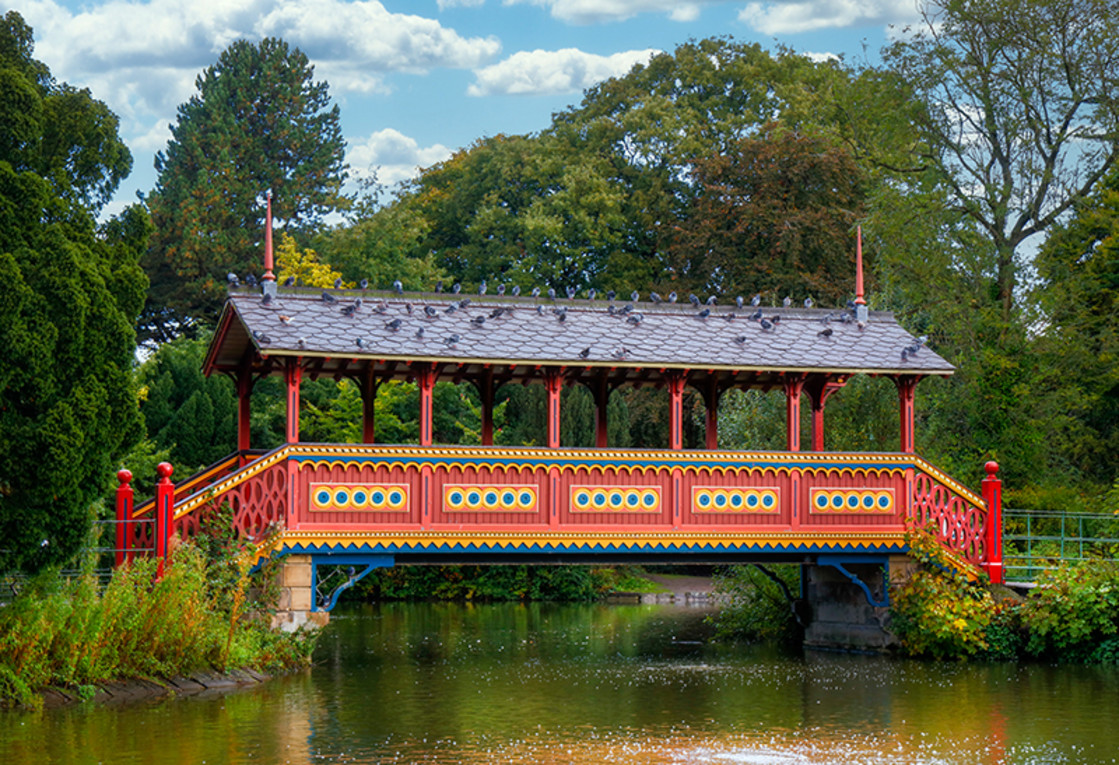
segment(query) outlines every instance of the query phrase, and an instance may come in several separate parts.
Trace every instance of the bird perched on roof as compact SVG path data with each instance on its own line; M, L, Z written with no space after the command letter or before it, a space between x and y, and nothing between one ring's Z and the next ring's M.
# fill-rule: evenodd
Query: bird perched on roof
M715 305L717 301L716 296L712 295L706 300L706 305L710 306L714 306Z
M369 283L368 278L364 278L359 281L359 286L362 291L367 290Z
M406 312L410 315L414 313L414 305L410 302L405 302L405 308Z
M262 298L261 301L262 306L268 306L272 303L273 297L272 293L265 293Z
M538 298L541 292L539 287L533 287L532 291L531 289L531 294L533 298Z
M507 287L503 284L499 284L496 291L499 296L504 296Z
M736 318L736 314L733 312L729 312L723 316L724 319L728 321L732 321Z
M745 302L743 297L740 295L735 297L735 301L736 307L741 310L744 306Z
M698 308L701 304L701 302L697 296L693 294L689 294L689 301L693 307Z
M488 318L492 319L496 319L500 317L505 313L507 309L503 307L499 307L491 311Z
M677 292L673 291L668 294L668 302L671 304L675 304L678 299Z
M234 287L239 286L239 280L238 275L232 272L228 272L226 277L228 284Z
M487 291L487 283L484 278L479 285L478 292L479 296L484 296Z
M623 346L614 350L611 355L615 358L620 360L625 358L628 354L628 349Z
M763 312L760 307L748 318L753 321L760 321L763 317Z
M334 280L334 288L337 289L341 289L342 287L343 282L341 278L339 277Z
M403 283L399 280L394 280L393 285L393 290L395 294L399 295L403 295Z
M511 290L512 296L517 297L521 293L521 289L518 285L514 285Z
M446 307L444 312L449 315L455 313L459 307L457 303L452 303Z
M792 304L792 300L791 296L787 296L782 300L782 305L785 307L790 307Z
M397 318L385 323L385 327L391 331L396 332L401 328L403 322L401 318Z
M466 309L471 305L472 301L469 298L465 298L459 301L458 305L460 309Z
M444 287L443 280L438 280L435 286L435 293L442 293Z
M640 324L643 320L643 313L637 312L627 317L626 321L631 324L636 326Z
M593 287L588 289L588 300L594 301L597 294L597 291Z
M357 309L357 306L353 304L347 304L341 308L341 313L347 317L352 318Z
M283 284L284 287L292 287L295 285L296 277L292 275L286 278Z
M248 286L252 287L256 287L258 283L257 278L251 273L245 277L245 282Z
M747 341L747 337L744 335L740 335L735 338L735 342L741 344L745 344Z
M556 299L556 293L555 288L549 287L546 294L549 299L554 302Z
M819 337L827 338L831 338L834 332L833 328L827 327L817 333Z
M705 308L696 314L696 319L706 320L711 313L711 308Z
M359 337L354 340L356 346L357 345L360 349L364 347L364 339L360 337Z
M258 330L254 330L252 334L255 339L261 344L268 344L272 341L267 335L262 332Z
M425 332L425 327L419 327L414 335L416 339L423 339Z
M589 346L580 351L578 355L581 359L585 359L589 357L591 350Z
M577 293L577 289L569 285L566 289L566 293L569 300L573 300Z
M461 291L461 284L457 283L455 283L452 287L452 293L455 294L459 294Z
M567 317L567 312L563 312L557 315L557 321L561 323L565 322Z
M804 307L808 309L812 308L814 304L812 297L807 297L804 301Z
M538 304L536 307L536 311L539 315L543 315L544 313L544 309L542 305Z
M609 302L613 302L616 297L616 292L612 289L607 291L606 296Z
M658 305L662 303L662 298L658 293L654 292L650 292L650 300L653 304Z
M336 303L336 298L328 292L324 291L321 294L321 300L326 303L331 304Z
M449 346L453 346L458 343L461 337L457 334L452 334L444 340L445 344Z
M631 294L631 301L635 303L639 301L640 295L639 291L634 290Z
M278 317L281 322L285 324L290 324L291 320L290 316L283 315L279 315Z
M424 314L430 318L433 318L437 316L438 311L434 307L430 306L424 306Z
M901 359L903 362L908 360L909 356L908 349L902 349L901 354Z
M916 341L919 346L924 346L928 341L927 335L921 335L916 338Z
M781 315L775 315L769 318L770 322L775 326L781 322Z
M761 302L761 293L756 293L751 299L751 305L755 307L759 306Z
M483 316L478 316L471 319L471 324L475 325L475 326L479 327L483 326L487 318Z
M773 329L774 325L770 320L763 318L760 321L761 328L764 330L769 330Z

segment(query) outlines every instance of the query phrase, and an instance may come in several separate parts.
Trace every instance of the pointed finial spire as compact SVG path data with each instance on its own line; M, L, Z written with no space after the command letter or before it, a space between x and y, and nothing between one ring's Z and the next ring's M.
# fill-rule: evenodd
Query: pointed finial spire
M857 229L856 258L856 277L855 288L856 296L854 301L856 318L859 322L868 322L869 314L865 298L864 288L862 243L861 232L861 224Z
M263 280L267 282L275 282L275 276L273 272L274 265L273 260L272 213L272 196L270 190L267 195L267 205L265 233L264 268Z

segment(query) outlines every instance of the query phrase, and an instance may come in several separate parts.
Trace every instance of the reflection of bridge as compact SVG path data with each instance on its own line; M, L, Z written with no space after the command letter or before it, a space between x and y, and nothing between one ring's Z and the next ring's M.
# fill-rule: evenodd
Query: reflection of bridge
M996 468L990 464L982 498L914 455L914 390L922 376L950 374L953 368L899 327L891 315L867 312L859 290L852 310L696 308L675 305L476 297L472 301L442 294L387 295L369 292L282 290L266 280L264 295L234 294L225 306L204 370L228 374L238 387L240 452L175 487L163 479L154 504L120 512L135 519L154 509L161 532L148 541L149 525L122 530L123 540L161 551L172 523L184 538L197 533L201 511L229 503L240 535L266 544L262 556L283 556L293 612L329 610L336 596L319 581L329 565L353 567L343 587L377 567L406 563L795 562L809 565L808 601L832 598L840 585L855 589L872 610L887 600L882 568L905 551L906 524L934 522L941 542L967 567L1001 578ZM898 453L853 454L824 452L824 410L827 399L857 373L886 376L898 386L900 421ZM784 391L787 417L786 452L758 453L717 450L716 417L720 393L732 388ZM366 444L308 444L299 440L300 383L304 375L354 379L363 394ZM615 387L646 385L664 388L670 414L667 450L613 449L607 442L607 402ZM541 382L547 391L545 448L494 447L492 413L500 384ZM438 379L475 384L482 404L481 447L438 446L433 443L433 390ZM419 399L419 445L373 445L373 405L379 385L390 379L416 383ZM256 378L282 374L287 387L287 444L268 453L249 452L249 397ZM588 386L595 400L596 449L560 448L561 389L576 384ZM706 450L683 450L683 391L688 385L700 393L707 409ZM809 397L812 453L801 452L801 395Z

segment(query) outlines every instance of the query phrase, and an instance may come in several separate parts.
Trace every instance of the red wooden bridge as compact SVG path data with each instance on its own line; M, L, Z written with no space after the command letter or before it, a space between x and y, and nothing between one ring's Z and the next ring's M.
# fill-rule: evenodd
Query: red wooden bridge
M121 518L136 522L155 513L159 533L139 522L121 528L123 545L164 551L171 528L187 539L197 533L201 515L228 502L240 535L261 545L258 556L307 556L313 592L325 565L355 567L347 585L376 567L407 563L790 562L831 567L857 584L874 606L885 604L884 586L875 591L855 569L905 553L907 527L930 524L961 566L1001 581L998 467L991 463L980 495L917 456L914 447L914 391L923 376L952 374L952 367L897 324L891 314L867 312L859 286L855 303L846 309L695 306L656 301L575 300L340 290L278 289L267 273L264 291L231 293L205 363L205 372L228 374L236 384L240 403L238 452L196 476L172 485L167 465L155 501L132 509L127 481L122 482ZM856 373L893 379L898 389L900 450L893 453L835 453L824 450L825 403ZM721 393L732 388L782 392L787 412L786 450L773 453L718 450L715 417ZM299 441L300 384L304 376L354 379L364 396L364 444L318 444ZM646 385L667 389L670 427L667 449L613 449L607 440L606 403L613 388ZM495 391L501 384L537 382L547 389L547 438L540 448L494 447L492 417ZM433 389L438 379L476 384L482 404L482 445L475 448L432 443ZM415 382L420 400L418 445L372 444L376 389L388 379ZM256 379L282 374L287 388L287 444L265 454L249 450L249 397ZM560 393L564 385L586 385L596 400L596 448L564 448L560 442ZM707 406L705 450L683 450L683 391L688 385L701 394ZM801 449L801 400L811 405L811 452ZM309 609L330 609L337 594L321 593Z

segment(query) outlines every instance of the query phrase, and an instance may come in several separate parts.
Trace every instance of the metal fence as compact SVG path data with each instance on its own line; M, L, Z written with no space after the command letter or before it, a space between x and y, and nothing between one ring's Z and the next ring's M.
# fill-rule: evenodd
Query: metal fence
M1061 511L1003 509L1004 570L1008 581L1033 582L1042 571L1055 569L1063 565L1092 561L1119 562L1119 516L1112 513L1065 512Z

